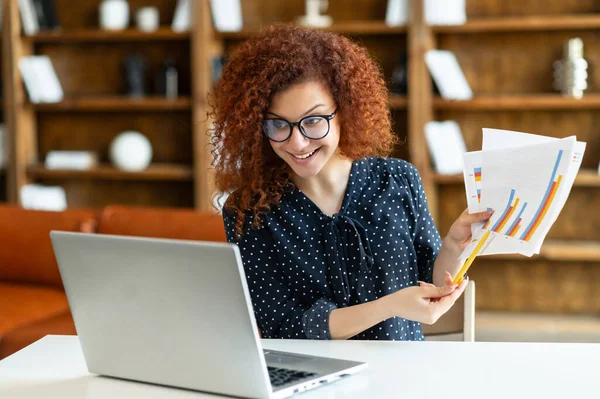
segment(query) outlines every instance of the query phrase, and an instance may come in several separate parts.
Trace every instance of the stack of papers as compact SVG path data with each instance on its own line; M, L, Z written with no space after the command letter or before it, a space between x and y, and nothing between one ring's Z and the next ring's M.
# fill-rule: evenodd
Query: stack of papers
M483 129L483 140L482 151L464 153L464 177L469 213L482 212L486 210L496 211L487 222L472 225L472 241L459 257L462 262L472 261L477 255L508 254L521 254L527 256L538 254L545 237L565 204L581 164L586 143L576 141L575 136L560 139L524 133L492 129Z

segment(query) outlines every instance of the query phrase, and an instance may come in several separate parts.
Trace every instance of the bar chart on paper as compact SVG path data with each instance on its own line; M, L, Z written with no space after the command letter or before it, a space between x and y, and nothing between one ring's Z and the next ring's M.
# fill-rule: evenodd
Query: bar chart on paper
M518 253L528 256L538 253L545 237L558 215L566 200L580 165L586 143L576 142L575 136L564 139L548 138L540 143L494 150L480 151L465 154L464 161L465 185L470 212L479 212L492 208L495 212L488 221L472 227L473 239L461 256L464 261L471 261L477 255Z

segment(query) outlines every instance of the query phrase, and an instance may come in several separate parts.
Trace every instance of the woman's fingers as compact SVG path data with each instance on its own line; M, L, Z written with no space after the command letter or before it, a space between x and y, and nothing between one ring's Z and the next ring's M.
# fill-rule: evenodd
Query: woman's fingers
M439 298L447 296L454 292L457 287L456 285L447 285L438 287L431 285L421 286L423 290L423 297L428 298Z
M448 272L446 270L445 280L446 284L451 285L453 284L453 280L452 275Z
M486 221L488 219L493 215L494 211L492 210L477 213L469 214L468 209L463 212L459 218L461 225L469 226L474 223Z

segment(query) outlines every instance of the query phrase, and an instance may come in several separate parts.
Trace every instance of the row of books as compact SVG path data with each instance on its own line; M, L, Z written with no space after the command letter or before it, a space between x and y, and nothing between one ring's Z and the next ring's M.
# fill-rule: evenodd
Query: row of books
M51 30L60 28L60 24L57 12L55 0L18 0L20 14L24 32L28 35L36 34L40 30Z

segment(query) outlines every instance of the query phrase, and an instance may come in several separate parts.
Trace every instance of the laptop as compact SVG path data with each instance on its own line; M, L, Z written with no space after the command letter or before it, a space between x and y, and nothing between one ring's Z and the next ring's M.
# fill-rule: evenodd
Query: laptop
M231 396L261 398L284 398L344 378L365 368L368 364L361 362L263 350L254 316L238 247L234 244L146 238L52 231L50 235L61 276L89 372L102 375Z

